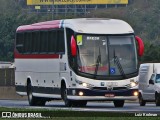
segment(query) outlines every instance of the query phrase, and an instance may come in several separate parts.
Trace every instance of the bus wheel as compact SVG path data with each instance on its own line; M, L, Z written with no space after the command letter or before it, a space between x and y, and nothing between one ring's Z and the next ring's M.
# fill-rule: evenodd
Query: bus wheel
M156 93L155 96L155 100L156 106L160 106L160 94Z
M64 101L66 107L70 107L73 106L73 102L70 100L68 100L67 95L67 89L65 85L61 88L62 90L62 97Z
M137 98L139 98L139 102L140 106L145 106L146 102L147 101L143 100L143 98L141 94L142 93L139 93L139 97Z
M123 107L124 105L124 100L114 100L116 101L112 101L114 102L114 106L117 107Z
M30 107L31 106L45 106L46 100L41 98L35 97L33 95L32 90L32 86L30 82L27 84L27 94Z
M36 104L36 99L33 95L32 92L32 87L30 81L27 85L27 94L30 107L31 106L35 106Z

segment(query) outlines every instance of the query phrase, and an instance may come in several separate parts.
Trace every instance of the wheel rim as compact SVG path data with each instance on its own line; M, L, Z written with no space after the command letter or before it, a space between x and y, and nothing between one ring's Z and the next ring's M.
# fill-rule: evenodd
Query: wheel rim
M32 99L32 92L30 90L29 95L29 101L33 100Z

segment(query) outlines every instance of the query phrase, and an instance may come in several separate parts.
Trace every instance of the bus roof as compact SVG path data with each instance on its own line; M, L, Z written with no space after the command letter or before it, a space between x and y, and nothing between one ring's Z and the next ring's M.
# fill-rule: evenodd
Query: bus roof
M134 33L133 29L132 28L129 24L124 21L116 19L97 18L77 18L79 19L74 19L56 20L51 21L36 23L34 24L21 26L17 28L17 32L27 31L38 30L47 30L57 28L70 28L74 31L80 33L100 34L125 34Z

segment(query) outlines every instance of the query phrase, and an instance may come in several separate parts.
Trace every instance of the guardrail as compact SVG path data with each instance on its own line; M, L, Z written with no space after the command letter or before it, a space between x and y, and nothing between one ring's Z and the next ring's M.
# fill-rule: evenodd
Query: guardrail
M15 69L13 68L0 68L0 99L25 99L26 101L27 97L22 97L17 94L16 95L15 86Z
M14 86L15 84L15 75L14 68L1 68L0 71L0 86Z

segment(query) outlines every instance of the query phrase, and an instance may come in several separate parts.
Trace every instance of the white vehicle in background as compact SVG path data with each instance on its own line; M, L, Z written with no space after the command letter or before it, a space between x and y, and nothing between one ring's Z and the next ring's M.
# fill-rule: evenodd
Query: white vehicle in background
M146 64L142 64L140 65L139 76L139 102L140 106L145 106L146 102L155 102L156 104L156 106L160 106L160 63L144 63Z
M144 49L143 41L139 37L135 36L133 29L129 24L121 20L112 19L90 18L85 18L81 19L75 19L57 20L38 23L18 27L16 33L16 43L14 55L15 55L15 80L16 92L20 95L28 95L28 100L30 105L45 105L46 101L54 99L63 99L66 106L85 106L88 101L113 101L116 108L117 107L123 107L125 100L136 100L138 97L138 84L137 80L138 70L138 63L137 56L142 56ZM137 50L136 41L138 44L138 55L137 54Z

